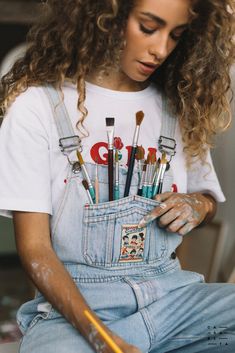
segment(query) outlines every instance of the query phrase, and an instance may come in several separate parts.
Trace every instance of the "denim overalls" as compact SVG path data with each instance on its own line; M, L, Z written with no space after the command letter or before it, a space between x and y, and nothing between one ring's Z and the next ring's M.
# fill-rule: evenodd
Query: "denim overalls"
M204 284L201 274L181 270L174 251L182 239L179 235L169 233L157 227L157 222L152 222L145 228L136 229L140 219L160 203L156 201L136 195L138 186L138 174L134 172L129 196L115 201L108 202L108 172L106 166L99 166L100 204L89 204L86 192L82 184L83 177L81 172L68 163L68 174L65 192L57 213L51 218L51 236L54 249L90 306L107 326L128 342L136 346L145 353L185 352L189 353L204 352L228 352L235 353L235 285ZM23 305L18 312L18 323L25 334L20 349L20 353L92 353L92 349L80 334L38 293L35 299ZM46 90L52 105L63 151L71 155L75 138L71 140L62 140L67 136L72 136L71 128L65 107L54 89L47 86ZM162 129L164 136L172 137L174 133L174 125L164 109L165 122ZM124 252L126 238L130 242L138 239L139 246L131 257L126 257ZM120 195L124 192L127 170L123 167L120 171ZM95 165L87 163L87 169L92 181L95 181ZM166 178L166 187L171 184L170 172Z

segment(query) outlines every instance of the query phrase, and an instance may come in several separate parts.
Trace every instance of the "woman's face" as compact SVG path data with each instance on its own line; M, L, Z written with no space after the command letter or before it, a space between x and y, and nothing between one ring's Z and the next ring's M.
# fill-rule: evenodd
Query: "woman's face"
M190 0L137 0L135 6L131 12L128 19L125 35L126 43L121 60L121 70L127 78L137 82L143 82L148 79L151 74L158 68L175 48L181 36L187 27L189 22L189 16Z

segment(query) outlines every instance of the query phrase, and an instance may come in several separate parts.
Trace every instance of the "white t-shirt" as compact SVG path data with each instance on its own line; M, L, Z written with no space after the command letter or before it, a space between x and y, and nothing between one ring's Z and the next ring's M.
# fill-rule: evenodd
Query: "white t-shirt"
M59 138L52 111L48 98L41 87L30 87L16 99L9 109L0 130L0 215L11 216L11 210L18 210L54 214L64 191L66 178L68 173L69 165L66 157L61 153L58 142ZM86 100L85 105L88 110L88 115L84 123L85 128L89 132L89 136L82 139L83 149L82 155L85 162L107 164L107 137L105 121L105 117L115 117L115 136L119 144L122 164L126 164L135 129L136 118L136 112L143 111L144 117L140 130L138 145L142 145L146 151L145 159L150 148L157 149L161 126L161 96L153 85L140 92L120 92L107 89L86 83ZM192 170L186 170L181 135L177 124L175 138L177 142L176 153L171 163L174 179L174 187L178 192L187 193L199 191L212 194L218 202L225 200L216 176L209 152L207 158L208 164L195 163ZM66 83L63 88L64 101L76 134L80 134L76 128L76 124L80 116L77 106L78 95L74 84ZM160 157L158 150L156 158Z

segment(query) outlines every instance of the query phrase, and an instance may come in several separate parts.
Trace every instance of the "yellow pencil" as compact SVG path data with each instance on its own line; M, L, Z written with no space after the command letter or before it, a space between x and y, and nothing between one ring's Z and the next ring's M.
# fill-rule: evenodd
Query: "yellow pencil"
M104 330L92 315L86 310L84 312L85 315L89 320L95 327L99 333L103 338L105 341L113 351L115 353L123 353L123 352L113 340Z

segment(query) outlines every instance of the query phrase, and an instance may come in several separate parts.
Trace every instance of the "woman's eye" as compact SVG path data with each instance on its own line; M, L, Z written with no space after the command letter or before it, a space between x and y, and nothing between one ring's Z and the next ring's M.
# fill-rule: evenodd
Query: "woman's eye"
M143 33L148 34L153 34L155 31L155 29L151 29L147 28L141 24L140 25L140 29Z
M180 40L182 36L185 31L182 32L177 34L178 33L173 33L171 34L171 38L175 41L179 41Z
M171 34L171 38L175 41L179 41L181 37L181 35L177 35Z

